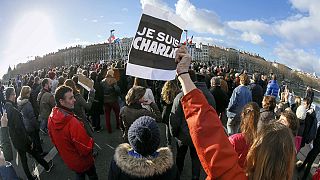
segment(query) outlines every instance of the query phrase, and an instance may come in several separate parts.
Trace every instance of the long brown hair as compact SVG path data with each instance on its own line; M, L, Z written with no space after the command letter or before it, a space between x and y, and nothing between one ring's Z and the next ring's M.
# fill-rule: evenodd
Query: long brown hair
M254 102L249 102L251 103L246 104L243 109L241 113L241 132L244 136L247 143L248 144L252 144L257 134L257 126L259 119L260 113L258 104Z
M172 104L174 100L174 99L179 92L180 90L178 86L176 81L174 80L170 81L167 81L164 85L162 89L161 96L163 101L168 104Z
M264 126L258 133L257 137L254 141L248 153L247 158L247 173L250 180L268 180L272 179L287 180L291 180L293 174L295 158L296 152L292 134L290 129L284 125L278 122L274 122Z

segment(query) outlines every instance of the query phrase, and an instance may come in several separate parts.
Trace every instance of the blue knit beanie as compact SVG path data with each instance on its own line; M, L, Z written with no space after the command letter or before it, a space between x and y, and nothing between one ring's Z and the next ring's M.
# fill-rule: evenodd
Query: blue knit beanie
M160 131L156 122L155 119L152 118L148 116L142 116L133 122L128 131L128 139L129 143L134 150L138 153L144 156L148 155L152 155L158 148L160 144Z

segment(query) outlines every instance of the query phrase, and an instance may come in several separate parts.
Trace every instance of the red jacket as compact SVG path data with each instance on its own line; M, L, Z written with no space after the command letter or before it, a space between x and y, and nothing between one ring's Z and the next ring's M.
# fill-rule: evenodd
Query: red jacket
M94 163L94 159L92 153L94 142L92 138L88 136L85 129L83 124L74 116L72 112L56 107L54 107L49 117L48 122L48 129L51 140L57 149L61 157L67 166L72 170L79 173L83 172L89 169Z
M181 101L185 116L186 117L192 140L197 152L198 156L205 171L207 175L207 180L215 179L228 180L246 180L248 179L243 170L238 163L238 156L229 141L225 133L224 129L220 120L215 110L208 103L201 91L197 89L195 89L184 96Z
M232 144L234 149L237 153L238 154L239 162L240 167L245 168L246 166L246 159L248 152L250 148L250 145L247 144L244 135L242 133L238 133L231 136L229 138L230 143Z

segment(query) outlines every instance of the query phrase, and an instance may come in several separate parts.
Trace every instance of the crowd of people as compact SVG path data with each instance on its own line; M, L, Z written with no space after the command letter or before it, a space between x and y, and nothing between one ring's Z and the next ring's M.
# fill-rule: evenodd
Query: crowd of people
M1 135L2 150L5 161L0 163L11 170L6 173L0 169L0 173L3 178L13 179L17 178L13 168L8 165L13 158L10 140L18 153L27 179L38 179L29 170L26 153L31 155L49 173L53 166L52 160L48 162L43 158L48 153L43 150L39 134L48 135L65 164L75 173L77 179L98 179L95 164L97 153L94 149L95 143L93 134L101 132L105 128L108 133L112 133L111 112L114 111L116 128L122 131L122 142L116 149L109 167L109 175L100 179L120 180L125 179L179 179L183 171L185 158L189 149L192 167L192 180L200 179L201 166L209 179L292 179L295 168L299 171L304 171L302 180L308 177L312 164L320 151L320 130L315 110L312 104L315 94L309 86L304 97L295 96L289 85L278 83L276 74L266 75L255 73L251 76L244 70L240 72L223 66L210 66L192 61L185 46L181 46L176 53L177 71L177 79L168 82L146 80L125 75L125 64L120 61L101 64L93 63L84 66L58 67L36 71L10 79L6 87L0 85ZM307 144L313 144L312 150L308 154L304 162L297 162L297 153ZM87 90L79 84L79 75L92 79L94 88ZM160 130L157 123L164 123L166 127L166 147L160 147ZM101 126L101 115L105 116L105 127ZM173 156L173 150L176 146L177 155Z

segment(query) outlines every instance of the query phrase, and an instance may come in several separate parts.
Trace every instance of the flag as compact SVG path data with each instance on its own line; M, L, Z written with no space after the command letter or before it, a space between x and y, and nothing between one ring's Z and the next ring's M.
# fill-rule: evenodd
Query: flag
M114 43L112 42L116 39L114 35L112 34L108 39L108 43Z
M121 39L120 38L116 38L114 41L114 43L116 43L120 44L121 43Z
M183 41L185 42L181 44L186 45L187 45L188 39L185 41Z
M191 40L190 38L189 44L192 44L193 36L192 34Z

